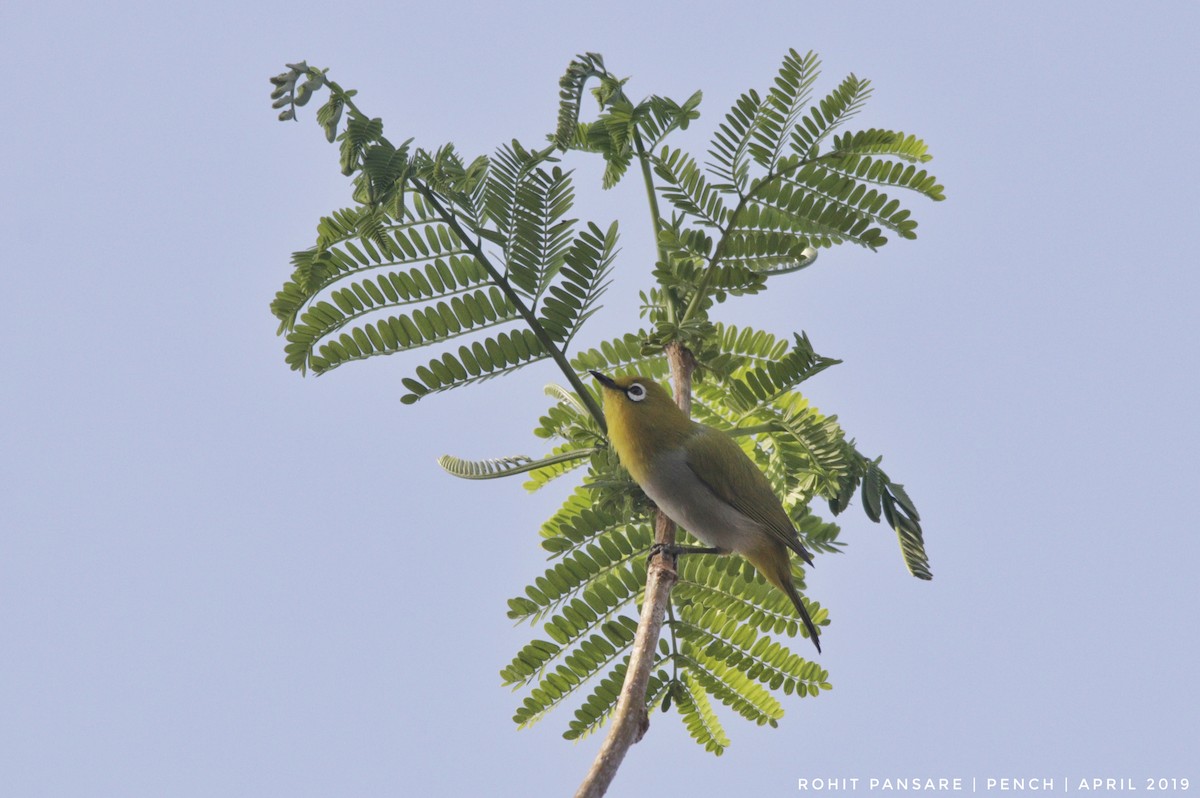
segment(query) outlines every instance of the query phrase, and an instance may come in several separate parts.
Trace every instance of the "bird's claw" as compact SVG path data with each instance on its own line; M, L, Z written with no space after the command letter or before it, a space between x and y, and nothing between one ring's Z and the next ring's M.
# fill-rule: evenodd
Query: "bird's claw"
M648 563L656 556L665 556L674 559L678 556L677 547L663 543L654 543L649 550Z

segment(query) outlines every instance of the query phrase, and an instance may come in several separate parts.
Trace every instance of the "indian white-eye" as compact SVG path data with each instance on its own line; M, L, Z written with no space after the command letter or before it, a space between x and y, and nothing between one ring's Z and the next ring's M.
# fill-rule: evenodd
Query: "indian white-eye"
M794 552L811 565L812 560L767 478L728 433L691 420L656 381L639 376L611 378L592 370L592 374L602 386L604 411L610 440L623 466L647 495L666 516L712 548L675 547L677 553L741 554L773 585L789 596L819 652L819 634L792 581L789 552Z

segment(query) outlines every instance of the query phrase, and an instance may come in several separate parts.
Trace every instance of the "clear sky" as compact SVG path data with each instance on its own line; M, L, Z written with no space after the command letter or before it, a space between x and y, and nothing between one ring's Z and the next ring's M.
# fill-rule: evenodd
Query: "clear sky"
M873 80L877 93L857 123L915 131L930 143L947 202L912 200L921 238L872 253L842 247L758 300L723 306L723 317L783 334L806 329L818 351L846 361L807 384L807 393L906 486L922 512L935 581L923 584L905 573L893 535L852 508L843 524L847 553L821 558L808 587L834 619L822 639L834 689L817 700L791 703L778 731L727 719L733 746L716 759L691 742L675 716L658 716L621 771L613 795L790 796L804 777L1181 777L1200 778L1196 563L1198 296L1195 256L1200 11L1195 4L670 2L546 3L101 3L7 0L0 9L5 114L0 153L4 341L0 363L0 794L15 796L569 795L600 743L562 741L566 712L519 733L509 720L518 698L499 685L498 671L531 633L508 622L505 601L545 567L535 530L562 493L528 497L517 482L463 483L440 472L434 458L541 452L529 431L544 407L550 365L404 408L400 380L421 358L376 360L305 380L287 370L267 305L322 214L348 203L348 187L308 108L301 125L275 122L267 78L295 59L325 67L400 139L484 153L516 136L533 144L554 125L558 77L575 52L600 51L633 95L706 93L695 148L741 90L767 85L788 46L823 54L826 90L851 71ZM624 225L617 281L581 340L594 342L633 326L652 251L638 184L600 196L596 164L577 161L581 215Z

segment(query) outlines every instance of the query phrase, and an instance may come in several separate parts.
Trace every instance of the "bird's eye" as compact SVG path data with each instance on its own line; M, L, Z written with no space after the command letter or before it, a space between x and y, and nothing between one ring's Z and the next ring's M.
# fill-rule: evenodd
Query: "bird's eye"
M637 383L633 383L626 391L627 396L633 401L638 402L642 401L646 395L645 387Z

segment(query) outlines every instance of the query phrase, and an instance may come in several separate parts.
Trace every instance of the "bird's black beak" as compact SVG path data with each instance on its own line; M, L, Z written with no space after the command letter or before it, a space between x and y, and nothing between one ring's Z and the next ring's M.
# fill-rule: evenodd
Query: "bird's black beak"
M589 373L606 388L617 390L621 390L613 379L599 372L590 369Z

